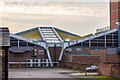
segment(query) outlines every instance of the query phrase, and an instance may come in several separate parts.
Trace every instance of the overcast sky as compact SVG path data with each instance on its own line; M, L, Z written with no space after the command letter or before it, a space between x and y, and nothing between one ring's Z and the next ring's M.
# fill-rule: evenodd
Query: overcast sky
M34 2L16 3L11 2L4 3L0 3L1 7L0 5L0 26L9 26L11 33L13 33L28 29L35 27L42 26L54 26L58 28L63 29L63 30L72 32L79 35L85 35L89 33L94 33L97 28L106 27L104 26L109 26L109 7L108 2L101 2L97 1L99 2L56 2L58 3L52 2L44 2L46 3L40 2Z

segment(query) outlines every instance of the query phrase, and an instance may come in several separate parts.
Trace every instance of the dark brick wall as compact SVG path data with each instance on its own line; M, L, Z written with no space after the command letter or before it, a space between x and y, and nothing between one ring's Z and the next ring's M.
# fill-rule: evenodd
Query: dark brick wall
M0 54L1 52L2 56L0 56L1 59L0 64L0 80L8 80L8 48L10 47L4 46L3 46L0 51Z
M99 70L102 75L104 75L116 77L120 77L120 64L103 64L105 63L99 65Z
M91 65L98 65L100 61L100 57L98 56L77 56L79 57L75 56L68 56L66 57L63 58L65 59L61 62L61 66L64 67L73 69L77 69L80 70L85 71L85 68Z
M44 50L44 54L37 54L37 56L33 56L32 53L32 51L28 52L20 53L14 53L10 51L9 54L9 62L26 62L28 58L29 59L47 59L47 55L45 49L41 48L42 47L37 47L38 50ZM11 67L25 67L27 65L20 65L22 64L14 65L16 64L12 64L8 66ZM33 46L33 48L34 48L34 47Z
M60 52L61 54L61 49L63 48L60 47L49 47L50 54L52 61L53 61L57 62L59 58Z
M19 53L14 53L10 51L9 54L9 62L24 62L28 59L48 59L47 53L46 53L45 49L41 48L42 47L37 47L38 50L44 50L45 54L44 52L44 55L39 55L38 53L38 55L34 57L33 55L32 57L32 50L31 52ZM55 47L57 48L51 47L49 47L50 55L52 59L53 62L55 58L57 63L57 61L58 61L61 50L61 47ZM12 66L14 65L10 65L10 67L16 67L25 66L27 65L23 65L20 64L16 65ZM56 53L55 55L53 54ZM33 48L34 50L34 47Z
M106 61L104 62L101 61L100 65L99 63L99 70L102 75L106 75L116 77L120 77L120 55L116 54L106 54Z
M72 50L72 52L68 52L64 51L64 54L68 54L67 56L64 55L62 59L61 65L59 66L73 69L77 69L80 70L85 71L85 68L91 65L98 65L100 62L100 56L95 54L90 54L92 51L88 48L81 48L81 51L80 52L76 51L76 47L73 47ZM73 56L69 54L81 54L79 55L81 56Z
M90 49L88 48L81 48L81 51L77 51L76 48L78 47L72 47L72 51L70 52L69 52L65 50L64 49L64 53L71 54L80 54L84 53L85 54L89 54L90 53Z
M76 70L86 71L85 70L85 68L90 66L91 65L77 63L73 62L61 62L60 65L61 63L60 67L73 69Z
M115 54L107 54L106 58L106 62L118 62L119 60L118 61L119 55Z
M111 48L97 49L81 48L81 52L76 52L75 48L73 46L73 51L69 53L69 52L66 53L64 50L64 54L87 54L86 53L90 55L92 56L69 56L68 55L66 56L64 55L62 59L61 65L59 66L67 68L76 69L80 70L85 71L85 68L91 65L98 65L99 69L99 73L103 74L101 75L106 75L116 77L120 77L120 55L116 54L116 51L115 50L117 49ZM111 53L110 51L110 54L108 50L110 50L113 52ZM98 56L93 56L91 55L100 55ZM85 53L84 52L85 50Z
M99 55L100 55L100 61L98 62L105 62L106 60L106 50L104 49L99 49L101 50L93 49L95 50L90 50L90 54Z
M19 53L11 53L10 51L9 56L9 61L12 62L14 61L19 62L19 61L22 62L23 60L23 62L27 60L28 59L45 59L45 55L40 55L33 57L32 58L32 53L31 52Z

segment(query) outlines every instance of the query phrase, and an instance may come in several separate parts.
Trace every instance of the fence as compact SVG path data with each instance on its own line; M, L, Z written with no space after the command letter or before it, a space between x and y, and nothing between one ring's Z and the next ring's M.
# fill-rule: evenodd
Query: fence
M28 59L24 62L9 62L9 66L12 66L10 65L15 66L17 66L15 65L20 66L18 67L25 65L23 66L30 67L54 67L54 65L50 65L51 63L56 64L58 65L56 66L59 66L59 62L49 62L49 60L47 59Z

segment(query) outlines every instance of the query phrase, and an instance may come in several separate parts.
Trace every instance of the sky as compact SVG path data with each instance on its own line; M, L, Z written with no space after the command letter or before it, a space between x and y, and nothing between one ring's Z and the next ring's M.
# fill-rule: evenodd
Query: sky
M29 29L34 27L45 26L51 26L71 32L77 34L81 36L91 33L94 33L97 28L100 28L105 27L110 25L109 20L109 4L106 0L106 2L100 2L100 0L93 2L88 2L85 0L87 2L76 2L54 2L33 2L35 1L27 2L8 2L7 1L5 2L0 2L0 26L8 26L10 30L11 33L14 33Z

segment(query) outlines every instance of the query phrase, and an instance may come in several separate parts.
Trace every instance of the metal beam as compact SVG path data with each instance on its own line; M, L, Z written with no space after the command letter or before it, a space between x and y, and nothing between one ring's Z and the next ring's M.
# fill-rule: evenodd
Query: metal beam
M63 42L62 38L61 38L54 28L52 26L52 28L54 32L58 38L58 40L59 38L61 42Z
M89 38L89 47L91 47L91 40Z
M68 45L67 47L77 44L81 43L85 41L99 37L112 33L116 31L118 31L118 29L113 29L104 33L96 34L98 35L93 35L89 37L75 41L76 43Z
M19 46L19 38L18 40L18 48Z
M59 58L59 61L63 60L62 59L63 54L64 50L64 48L62 48Z
M48 46L46 49L46 50L48 58L50 62L50 65L53 66L53 65L50 54L48 47L49 48Z
M106 33L105 35L105 48L106 46Z
M43 40L45 41L45 39L39 26L38 28L39 32Z

